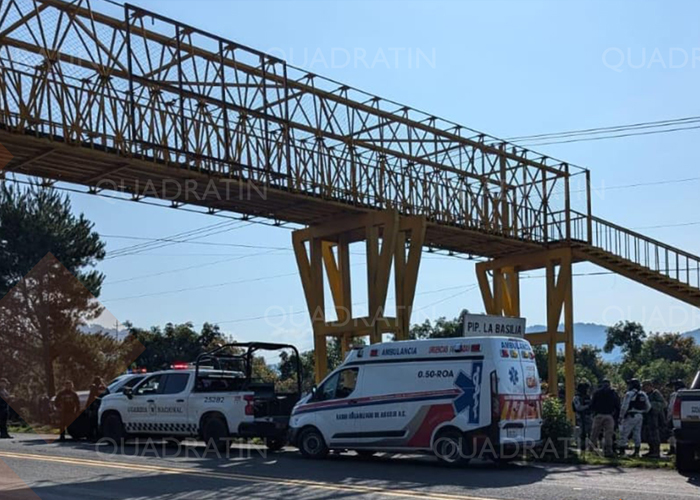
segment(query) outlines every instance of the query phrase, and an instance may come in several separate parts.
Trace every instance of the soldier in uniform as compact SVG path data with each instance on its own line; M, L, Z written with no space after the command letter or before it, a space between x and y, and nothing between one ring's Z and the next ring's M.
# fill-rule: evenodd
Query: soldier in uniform
M101 397L109 393L109 392L101 377L97 376L94 377L92 385L90 386L88 399L86 405L86 412L90 423L89 437L92 441L96 441L99 436L98 414L101 401Z
M620 414L621 419L620 426L620 434L618 444L619 454L624 455L630 438L633 438L634 444L634 452L632 457L639 457L643 422L643 415L649 411L651 407L649 400L645 392L641 391L641 385L638 379L633 379L628 382L628 389L623 401Z
M579 430L580 449L584 450L587 442L591 435L593 419L591 409L591 398L589 393L590 385L585 382L579 384L573 400L573 407L576 418L576 424Z
M68 427L76 418L80 410L80 402L72 381L66 381L64 384L64 389L56 395L56 405L59 411L60 419L60 441L65 441L65 432Z
M612 388L609 380L605 379L593 395L590 409L594 415L591 434L591 439L588 445L588 449L592 451L594 447L598 445L599 438L602 431L604 438L604 453L606 457L613 457L613 445L615 421L616 416L619 412L620 403L618 395Z
M9 381L3 377L0 381L0 439L11 439L11 437L8 433L8 420L10 411L9 402L11 398L9 391Z
M651 406L650 410L644 416L644 422L646 426L648 443L650 451L644 455L644 458L660 458L660 445L661 441L660 430L661 426L665 421L665 414L667 403L659 390L654 387L653 382L649 380L644 380L642 387L648 398Z

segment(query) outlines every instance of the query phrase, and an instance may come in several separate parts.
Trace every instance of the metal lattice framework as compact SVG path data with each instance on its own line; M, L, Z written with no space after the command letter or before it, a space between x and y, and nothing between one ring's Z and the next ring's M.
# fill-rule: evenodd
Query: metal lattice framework
M503 245L469 249L488 256L506 252L515 243L544 243L568 237L569 166L472 130L290 66L282 60L127 4L120 18L93 11L88 1L34 0L2 0L0 12L0 67L2 71L2 122L6 130L33 135L169 167L245 181L288 195L284 202L220 207L279 220L307 224L338 215L338 211L395 209L405 215L424 215L430 223L428 243L448 249L465 250L464 236L445 228L468 229L506 239ZM134 166L122 166L110 177L110 168L74 179L65 168L60 178L83 183L94 180L138 178ZM304 204L304 197L341 204L335 212L320 212L317 204ZM46 177L56 178L58 173L43 172ZM38 170L41 158L31 161Z
M198 205L213 212L222 210L307 226L294 232L293 244L315 334L317 377L324 375L326 336L339 336L345 350L354 336L369 335L373 342L380 341L384 332L406 339L423 245L489 257L476 270L487 313L520 315L519 272L546 268L547 286L547 331L529 336L533 342L550 346L550 391L557 392L556 348L565 343L567 408L570 412L574 386L572 264L587 260L700 308L700 258L591 215L590 173L445 120L295 68L280 59L128 4L108 16L109 5L97 12L87 0L0 0L0 162L11 172L87 186L93 192L112 189L128 192L136 199L148 197ZM349 244L366 241L369 309L367 317L353 316L349 264ZM571 178L577 173L585 174L585 195L577 198L584 210L572 209ZM324 272L330 285L337 320L325 318ZM393 266L396 316L384 314ZM564 332L557 331L563 315Z

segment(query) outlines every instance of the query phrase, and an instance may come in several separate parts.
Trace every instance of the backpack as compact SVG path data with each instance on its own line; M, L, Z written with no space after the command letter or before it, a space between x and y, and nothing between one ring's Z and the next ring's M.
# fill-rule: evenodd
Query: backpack
M647 407L645 400L641 392L638 390L630 404L630 410L635 410L641 412L646 411Z

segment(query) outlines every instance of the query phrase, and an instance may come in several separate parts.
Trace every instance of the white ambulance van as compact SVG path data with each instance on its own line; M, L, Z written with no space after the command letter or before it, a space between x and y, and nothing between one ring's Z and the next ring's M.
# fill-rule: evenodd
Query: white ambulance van
M416 451L431 452L446 463L464 462L475 456L501 460L512 458L540 441L542 421L540 381L531 344L521 338L489 336L390 342L353 349L341 365L325 378L323 382L295 406L290 423L290 439L306 458L323 458L332 450L354 450L367 457L377 451L411 452Z

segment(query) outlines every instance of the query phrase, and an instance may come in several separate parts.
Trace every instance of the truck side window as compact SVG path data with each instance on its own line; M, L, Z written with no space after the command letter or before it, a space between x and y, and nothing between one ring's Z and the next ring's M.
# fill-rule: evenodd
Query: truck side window
M350 368L341 371L335 374L322 385L318 392L318 400L322 400L341 399L349 397L355 389L359 368Z
M162 375L157 375L150 377L137 387L135 394L140 395L151 395L158 394L161 385L162 379Z
M165 382L165 385L162 394L178 394L184 391L189 381L189 374L183 373L177 374L169 374Z

